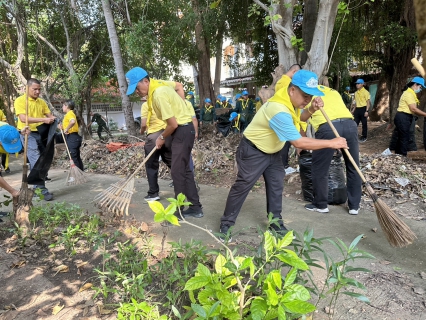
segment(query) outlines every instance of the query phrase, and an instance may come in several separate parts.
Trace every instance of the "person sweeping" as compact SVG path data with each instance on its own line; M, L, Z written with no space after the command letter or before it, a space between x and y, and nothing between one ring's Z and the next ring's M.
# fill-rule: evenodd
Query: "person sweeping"
M63 130L70 155L75 165L82 171L84 171L84 166L80 154L80 149L82 142L82 137L78 133L79 127L76 116L74 112L75 104L73 100L68 100L63 103L62 109L65 114L62 124L57 125L59 129ZM57 142L63 142L61 137L58 134Z

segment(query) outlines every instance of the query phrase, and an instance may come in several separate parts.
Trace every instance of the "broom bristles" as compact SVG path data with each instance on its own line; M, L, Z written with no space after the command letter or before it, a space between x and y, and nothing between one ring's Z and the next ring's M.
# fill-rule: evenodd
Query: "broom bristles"
M66 185L68 186L75 185L79 185L87 182L87 180L83 171L79 168L73 164L72 164L67 176Z
M134 179L127 179L123 179L112 185L104 191L96 196L94 200L99 208L116 215L121 216L125 214L128 215L128 210L131 200L133 194L134 184Z
M367 185L367 190L371 197L373 201L375 209L376 214L380 225L389 243L394 247L404 247L409 245L417 238L414 232L410 229L408 225L401 220L386 203L379 198L370 185Z

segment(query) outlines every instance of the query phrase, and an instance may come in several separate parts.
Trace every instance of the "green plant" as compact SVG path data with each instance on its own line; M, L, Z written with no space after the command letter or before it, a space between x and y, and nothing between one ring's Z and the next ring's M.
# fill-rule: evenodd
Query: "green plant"
M334 306L342 289L351 286L364 289L363 285L354 279L347 276L349 272L359 271L368 272L367 269L351 267L349 263L361 258L371 258L372 256L356 247L362 235L356 238L348 247L340 240L336 242L326 238L318 239L313 238L313 231L305 231L303 237L297 236L298 240L293 244L294 250L288 249L293 241L293 231L288 232L285 236L281 237L274 233L264 232L262 244L255 255L238 256L226 245L220 242L210 231L188 222L181 216L180 207L190 204L185 201L185 196L180 193L176 199L168 199L170 205L166 208L159 202L149 202L149 206L155 212L154 220L157 222L168 221L173 224L184 223L203 230L225 248L225 254L217 253L213 269L202 263L198 264L195 275L186 282L184 289L188 291L191 305L184 308L188 310L183 316L175 306L171 309L177 318L184 319L195 316L195 319L293 319L313 312L317 306L311 303L311 292L318 294L318 301L331 295L330 306ZM326 286L319 290L313 281L310 266L314 266L322 268L311 255L318 252L323 253L325 259L327 274ZM328 240L338 248L344 258L336 262L321 248L324 239ZM358 298L362 301L368 302L367 297L354 292L346 291L341 293ZM176 208L182 220L178 221L175 215Z
M132 301L128 303L120 303L120 307L116 310L118 311L117 319L128 320L126 319L139 320L168 320L167 316L160 316L157 306L152 306L145 301L138 303L135 299L131 298Z

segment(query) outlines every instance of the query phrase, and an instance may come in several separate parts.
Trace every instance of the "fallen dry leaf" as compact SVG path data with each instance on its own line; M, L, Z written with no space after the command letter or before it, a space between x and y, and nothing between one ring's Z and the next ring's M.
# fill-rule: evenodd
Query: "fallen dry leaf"
M55 271L56 271L56 272L54 276L56 276L59 272L64 273L70 272L69 271L69 270L68 266L64 265L61 265L52 269Z
M149 229L149 227L147 223L146 222L142 222L140 228L141 231L143 232L147 232Z
M91 283L87 283L83 285L79 290L79 292L81 292L89 289L94 285Z
M85 261L83 262L76 263L76 267L79 268L83 267L84 266L89 262Z
M426 272L420 272L420 274L421 278L426 280Z
M379 262L384 265L388 265L392 263L390 261L382 260L380 261Z
M24 266L25 266L26 260L19 260L14 262L13 262L11 266L9 267L12 268L20 268Z
M377 232L377 228L373 228L372 230L373 232Z
M107 309L103 306L105 305L100 304L102 305L98 305L98 309L100 314L103 315L109 314L113 313L113 310Z
M88 314L89 310L88 306L87 308L86 306L83 311L83 315L84 317Z
M16 247L7 248L6 251L6 253L10 253L16 251L18 248L18 246L14 246Z
M64 307L64 305L60 306L62 305L58 304L54 307L53 306L52 315L55 315L59 313Z

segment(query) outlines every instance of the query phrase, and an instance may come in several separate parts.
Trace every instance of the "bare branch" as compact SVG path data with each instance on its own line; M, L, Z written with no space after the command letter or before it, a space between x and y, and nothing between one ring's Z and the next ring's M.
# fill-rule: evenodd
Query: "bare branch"
M267 12L269 13L269 9L268 6L267 6L259 0L253 0L254 2Z
M88 69L84 75L81 80L82 83L88 75L90 71L91 71L94 66L100 55L103 51L106 45L105 43L102 48L100 49L102 50L99 50L97 55L92 62L91 66Z
M63 14L61 14L61 21L64 28L65 33L67 42L66 44L67 60L69 64L71 59L70 60L71 55L70 50L70 39L68 29L65 22Z

